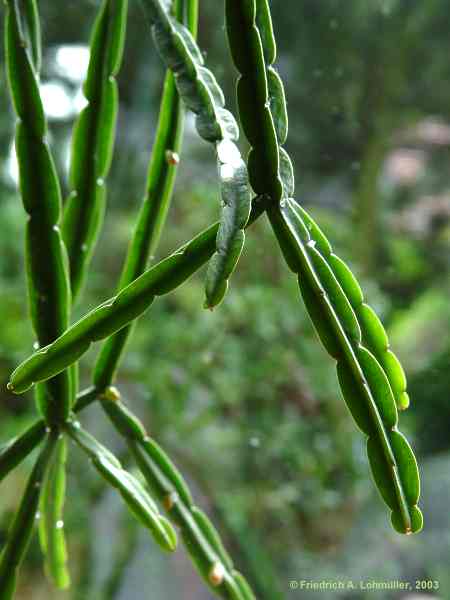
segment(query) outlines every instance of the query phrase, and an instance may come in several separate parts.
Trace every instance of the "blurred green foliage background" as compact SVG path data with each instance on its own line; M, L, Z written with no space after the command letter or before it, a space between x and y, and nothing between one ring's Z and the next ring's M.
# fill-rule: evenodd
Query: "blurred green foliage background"
M448 33L448 3L443 0L287 0L271 0L279 49L278 70L285 81L290 119L289 151L295 160L298 198L319 222L337 250L359 276L371 304L384 319L394 348L407 370L412 405L400 419L420 459L425 530L409 539L395 534L369 476L363 440L349 416L338 389L334 367L317 340L303 308L295 281L287 271L265 222L259 222L248 232L246 248L224 303L213 312L203 310L203 272L167 298L160 299L140 321L117 380L127 400L186 475L199 502L220 529L240 569L247 574L261 598L372 598L374 593L358 589L359 581L411 581L411 592L381 591L378 598L450 598L450 529L448 503L450 496L450 258L450 45ZM181 550L173 557L163 557L126 514L115 494L102 487L75 448L71 448L65 525L69 543L73 584L69 593L51 591L42 573L37 541L32 545L21 576L19 598L97 600L159 599L205 600L210 599ZM144 186L146 168L154 136L163 70L137 2L131 2L125 59L119 78L121 100L116 150L110 179L107 218L84 297L75 318L113 293ZM34 338L26 315L27 305L23 261L24 213L17 194L13 139L14 119L7 94L3 53L0 74L0 291L0 441L19 433L36 415L31 395L16 397L5 391L9 372L30 352ZM98 0L40 1L45 55L42 88L51 129L51 142L66 192L68 142L75 115L79 110L89 31L99 4ZM188 120L175 197L158 255L162 257L219 216L214 157ZM200 43L234 110L234 75L225 41L222 3L201 2ZM25 463L1 485L0 543L4 537L31 464ZM119 454L125 449L94 406L81 415L86 425ZM290 580L354 580L356 590L324 592L290 589ZM83 360L82 379L87 385L96 348ZM416 580L438 580L440 590L416 590Z

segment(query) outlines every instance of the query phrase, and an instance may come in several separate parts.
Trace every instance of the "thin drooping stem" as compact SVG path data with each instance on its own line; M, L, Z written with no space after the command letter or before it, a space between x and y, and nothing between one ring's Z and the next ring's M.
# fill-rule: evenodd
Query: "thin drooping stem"
M18 465L41 443L45 435L45 420L40 420L35 423L19 436L14 438L5 444L0 450L0 482Z
M31 538L36 520L42 483L46 468L53 454L58 434L53 432L48 435L44 446L37 460L30 476L18 510L8 534L7 541L0 557L0 600L12 600L15 589L18 569L24 557Z
M287 137L287 124L283 84L271 66L275 59L276 51L269 8L267 0L241 2L227 1L227 30L233 57L241 76L238 85L238 103L243 126L253 146L249 159L250 171L259 192L271 196L272 201L268 210L269 219L290 269L298 275L300 288L307 309L319 336L329 354L337 361L338 378L346 402L358 426L368 438L367 449L374 480L383 498L392 511L391 517L394 528L403 534L418 531L422 528L422 515L417 505L420 490L418 469L414 455L407 441L397 430L398 415L395 400L404 408L408 403L405 376L398 360L389 349L386 333L375 313L365 304L359 285L348 267L332 251L330 244L313 220L293 201L294 187L291 163L286 153L281 161L281 145ZM276 198L268 182L264 180L264 166L274 161L273 145L263 143L264 139L256 136L258 122L261 128L266 118L268 108L276 135L275 142L278 147L279 165L286 164L286 169L280 168L282 195ZM256 96L262 112L252 109L249 100L255 70L266 84L262 92L272 87L270 104L263 106L264 92Z
M113 152L118 105L118 93L115 79L121 64L125 34L128 0L104 0L95 23L91 40L91 51L87 77L83 88L88 104L81 112L74 127L70 171L70 180L71 192L64 207L63 226L63 234L68 252L70 268L70 277L73 299L77 297L83 284L103 221L106 201L106 187L105 180L108 174Z
M218 225L214 225L191 241L185 246L151 268L123 289L117 295L98 306L69 328L65 335L60 338L57 345L47 346L44 352L36 353L16 369L11 378L8 389L20 394L38 381L46 379L59 372L75 362L85 353L93 342L106 338L123 328L145 312L152 303L156 295L167 293L178 287L209 259L214 250L214 242Z
M47 467L42 487L39 504L39 534L40 544L45 556L45 568L47 575L58 589L66 589L70 584L70 576L67 566L68 557L64 532L64 525L63 514L66 492L66 472L67 440L61 434L57 440L55 449Z
M397 431L398 416L393 394L388 378L374 355L363 345L359 323L352 304L359 306L364 310L362 295L356 281L347 266L333 254L332 259L337 268L334 272L317 248L318 243L310 234L295 202L290 199L280 211L271 210L269 214L271 222L290 268L298 275L300 288L306 307L319 336L327 351L337 362L337 373L343 396L357 425L367 437L367 450L374 480L383 498L392 511L392 523L396 530L402 533L412 533L420 530L422 526L422 515L417 506L420 488L417 464L413 453L405 438ZM379 335L375 328L372 333Z
M152 303L155 297L169 293L181 285L209 260L215 249L215 240L219 226L217 222L171 255L148 270L116 295L95 308L73 325L55 342L33 354L14 370L7 388L16 393L22 393L38 382L50 378L75 362L87 351L92 343L105 338L120 330L144 313ZM247 226L253 223L265 210L264 198L254 201L251 215Z
M68 420L64 426L65 431L90 458L92 464L105 481L118 490L128 508L135 518L150 531L153 538L162 549L171 552L176 549L176 534L171 525L159 512L153 499L137 479L123 469L121 464L115 456L87 432L82 429L79 422Z
M245 118L241 118L241 123L251 147L247 160L251 185L256 193L269 195L273 203L278 203L283 195L283 188L280 171L280 151L277 136L282 129L280 144L284 142L287 132L287 124L284 111L274 115L272 111L274 94L277 94L277 103L280 91L279 82L275 71L271 70L269 79L265 63L265 53L260 32L256 24L256 1L227 0L225 4L227 31L231 51L234 62L240 73L237 84L237 95L241 115L245 114ZM266 53L270 65L274 60L276 53L275 41L272 32L265 30L268 34L264 38ZM263 3L258 2L259 12ZM273 122L276 116L277 122Z
M10 0L7 4L5 27L6 63L11 94L18 121L16 131L16 151L19 168L20 189L24 207L29 216L26 228L26 261L30 312L34 330L41 348L62 334L69 324L70 296L68 274L64 248L59 229L61 198L59 183L55 168L46 139L47 125L39 92L37 62L40 51L40 41L37 36L39 31L35 2L27 2L24 18L20 12L18 2ZM49 424L54 425L66 419L70 411L72 390L69 372L65 372L37 389L38 409ZM29 23L32 27L30 32L26 28ZM27 45L27 36L33 41Z
M122 271L117 291L121 290L144 272L150 259L155 253L170 205L177 171L182 142L184 123L184 109L176 88L173 72L169 70L166 74L159 114L159 119L149 165L145 193ZM106 340L102 347L94 369L93 383L101 390L111 384L124 349L133 329L133 324L124 328ZM174 14L177 21L188 23L192 35L196 36L197 26L197 8L198 0L175 0Z
M205 514L195 506L190 492L183 478L170 459L158 444L150 438L141 422L127 408L120 400L120 395L115 388L108 388L101 397L102 405L115 427L127 441L129 448L150 488L165 508L169 517L178 525L187 550L200 574L218 597L236 600L250 600L255 598L243 576L235 570L231 559L224 547L217 532Z
M41 47L39 17L35 0L29 0L21 4L23 14L19 10L19 3L15 2L8 4L6 24L6 50L9 80L13 101L19 120L17 128L16 143L22 199L28 215L26 242L26 255L31 318L40 346L44 346L67 329L71 302L69 278L66 252L59 228L61 212L61 196L58 178L47 143L47 126L40 96L38 79L41 59ZM75 393L75 370L71 368L36 388L37 406L47 425L56 430L68 418ZM55 582L63 587L69 579L63 565L57 565L56 553L64 547L64 532L56 528L56 524L61 518L64 499L64 489L59 485L59 515L48 509L48 502L42 508L43 521L47 524L46 544L42 546L46 561L46 571ZM43 439L43 424L32 429L21 439L8 448L8 453L4 457L4 475L18 459L22 459ZM65 477L65 464L59 461L45 478L46 486L63 481ZM61 439L59 446L65 449L65 440ZM53 486L52 493L57 491Z

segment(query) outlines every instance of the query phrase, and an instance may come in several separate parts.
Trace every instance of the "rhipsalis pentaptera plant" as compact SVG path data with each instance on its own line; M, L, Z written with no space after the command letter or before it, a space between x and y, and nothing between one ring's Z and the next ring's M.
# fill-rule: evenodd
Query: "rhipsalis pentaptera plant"
M40 348L15 370L7 387L18 394L37 384L37 403L42 419L0 450L0 480L40 445L40 451L2 553L0 563L0 600L13 597L17 571L31 536L36 513L40 512L40 537L48 575L61 589L69 584L63 517L68 437L84 451L102 479L118 491L127 507L165 551L176 550L175 524L196 567L216 596L233 600L247 600L255 597L244 577L235 568L214 527L195 503L184 479L168 456L121 400L119 390L111 386L126 344L138 319L157 297L172 292L207 262L204 306L211 309L221 302L244 245L244 230L265 211L290 269L298 276L301 296L324 347L337 364L338 379L349 410L367 440L367 451L375 483L392 512L393 527L403 534L421 530L418 469L411 448L397 428L398 410L407 408L409 402L403 368L390 349L385 330L373 310L365 302L360 287L346 264L338 258L317 224L294 199L293 165L283 146L287 138L288 123L283 84L273 65L277 56L268 0L225 0L226 26L233 61L239 72L237 91L240 120L251 149L245 162L238 148L239 127L226 107L224 95L196 43L198 0L141 0L158 51L167 69L157 129L142 203L115 295L70 326L70 301L80 293L104 218L106 181L113 152L118 102L116 78L122 59L128 6L125 0L103 0L91 37L91 54L84 91L87 102L74 127L70 173L71 194L60 217L60 187L46 140L47 127L39 91L40 45L39 20L35 0L8 0L6 10L6 55L11 95L18 119L16 141L22 199L27 214L27 267L31 318ZM194 113L198 134L215 148L222 202L220 220L156 264L147 266L159 240L168 212L181 146L185 108ZM77 413L97 400L116 430L123 437L141 475L141 480L127 472L115 456L80 426ZM92 374L92 386L75 396L77 363L94 341L105 340ZM157 503L168 513L162 517ZM58 228L62 217L63 239Z

